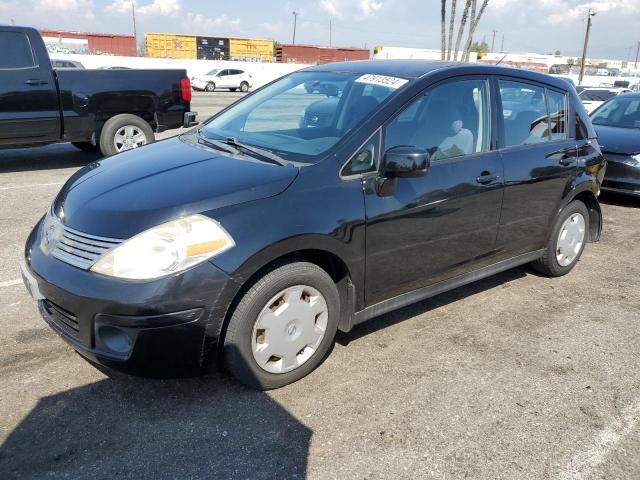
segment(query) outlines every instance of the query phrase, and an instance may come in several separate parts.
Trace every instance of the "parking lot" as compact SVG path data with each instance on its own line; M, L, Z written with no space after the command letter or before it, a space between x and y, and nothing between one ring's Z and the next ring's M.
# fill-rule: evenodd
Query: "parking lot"
M196 378L163 380L138 378L99 370L81 358L44 324L21 281L18 264L27 235L65 181L73 172L100 156L63 144L40 148L0 151L0 441L0 478L141 478L388 479L392 478L555 479L640 479L640 241L640 200L614 196L602 198L606 226L601 242L589 245L573 273L555 280L540 276L525 266L374 319L339 337L329 359L311 375L283 389L263 393L243 388L219 372ZM242 95L235 93L195 94L192 108L206 117Z

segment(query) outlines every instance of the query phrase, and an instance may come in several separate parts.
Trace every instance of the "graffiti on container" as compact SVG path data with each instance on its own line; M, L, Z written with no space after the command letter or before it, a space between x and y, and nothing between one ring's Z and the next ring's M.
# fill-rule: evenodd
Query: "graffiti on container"
M88 46L88 40L84 39L67 38L59 37L43 37L47 51L51 54L92 54Z

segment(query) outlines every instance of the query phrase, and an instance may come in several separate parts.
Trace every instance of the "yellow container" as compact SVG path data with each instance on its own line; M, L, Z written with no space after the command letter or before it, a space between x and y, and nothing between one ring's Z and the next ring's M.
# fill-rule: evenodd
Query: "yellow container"
M196 37L191 35L179 35L160 33L147 33L145 37L147 56L151 57L160 58L189 59L197 59Z
M234 38L230 38L230 58L261 58L265 61L274 61L274 43L272 40L260 39Z

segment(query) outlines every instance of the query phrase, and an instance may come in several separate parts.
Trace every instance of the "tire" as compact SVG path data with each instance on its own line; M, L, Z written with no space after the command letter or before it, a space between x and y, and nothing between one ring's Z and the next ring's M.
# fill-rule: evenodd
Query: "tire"
M589 235L589 214L585 205L579 201L573 201L567 205L557 217L551 232L544 256L532 263L533 268L543 274L553 277L557 277L565 275L573 269L580 259ZM562 247L561 237L566 222L569 226L563 237L572 241L573 245L569 244L569 249L566 241ZM582 230L582 240L579 242L579 235L576 231Z
M129 114L120 114L109 119L103 126L100 136L100 149L103 155L108 156L114 155L122 151L139 147L154 142L155 138L153 130L149 124L143 119L137 116ZM117 143L118 139L123 140L122 146L118 147ZM131 135L127 134L131 131ZM129 135L132 138L128 139Z
M216 83L210 82L205 86L205 91L210 92L214 92L216 87L215 84Z
M99 146L98 145L94 145L90 142L72 142L72 145L79 149L83 151L90 152L94 152L99 150Z
M332 278L321 268L311 263L296 262L274 269L255 282L243 296L234 311L228 326L224 342L224 363L227 370L240 382L255 389L264 390L282 387L306 376L322 363L333 344L337 329L340 306L339 294ZM277 335L282 347L294 352L303 345L298 352L288 356L277 357L274 347L268 348L271 343L276 344L275 337L273 342L267 342L271 335ZM312 341L318 342L313 350L307 342L310 334L317 337L323 326L324 330L323 336ZM262 320L276 323L278 328L260 329ZM260 348L260 338L266 347L261 354L253 353ZM286 307L280 318L268 311L278 311ZM285 315L288 308L295 313L290 320ZM287 359L293 359L295 366L286 368ZM258 363L256 355L262 355L263 367ZM305 318L305 312L312 312L310 317ZM285 295L290 295L289 300L285 301ZM311 308L301 312L300 308Z
M240 85L240 90L245 93L248 92L249 88L249 84L245 81L242 81Z

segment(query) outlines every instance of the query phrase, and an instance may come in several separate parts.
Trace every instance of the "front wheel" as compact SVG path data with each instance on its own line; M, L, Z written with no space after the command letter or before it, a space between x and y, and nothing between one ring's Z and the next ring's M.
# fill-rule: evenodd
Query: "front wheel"
M585 205L579 201L573 201L566 206L558 216L552 229L544 256L531 264L540 273L554 277L565 275L575 267L581 256L588 238L589 226L589 214Z
M103 126L100 136L100 149L104 156L110 156L128 150L137 148L155 141L154 132L150 125L143 119L137 116L129 114L121 114L110 118Z
M249 84L248 83L243 81L240 86L240 90L245 93L248 92L249 88Z
M340 309L339 295L334 281L325 271L316 265L304 262L296 262L274 269L255 282L243 296L232 315L224 342L224 362L228 371L242 383L257 389L268 389L281 387L301 379L315 369L325 358L333 342L337 328Z

